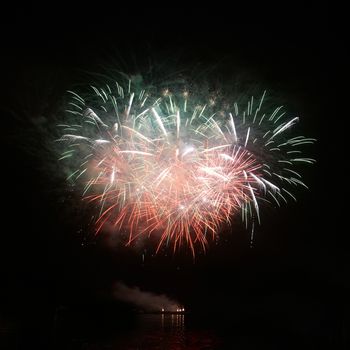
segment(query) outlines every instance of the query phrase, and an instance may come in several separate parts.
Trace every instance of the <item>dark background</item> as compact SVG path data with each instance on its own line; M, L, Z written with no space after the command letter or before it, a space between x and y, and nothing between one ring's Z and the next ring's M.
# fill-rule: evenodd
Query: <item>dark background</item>
M164 293L180 301L192 312L208 324L219 314L221 329L233 329L235 336L256 339L262 344L285 339L289 344L313 346L346 343L349 323L349 305L345 298L347 262L345 258L346 246L343 235L342 198L346 196L341 173L343 154L341 131L345 116L337 114L333 85L338 67L337 52L342 49L342 44L329 24L328 5L323 1L310 3L229 5L211 4L198 6L170 2L158 5L114 4L91 3L78 8L60 6L17 7L6 14L1 26L2 45L1 64L1 95L3 142L2 162L3 216L1 243L1 322L6 345L15 348L30 348L29 343L48 348L52 338L52 323L58 307L84 311L84 317L97 333L106 328L107 321L129 311L128 307L112 302L110 290L114 281L121 280L130 285L157 293ZM278 92L301 117L301 128L305 135L317 138L319 142L309 150L318 164L305 170L305 180L311 190L298 193L298 202L278 210L268 209L250 249L249 235L239 227L233 234L226 232L219 243L210 247L206 255L199 254L194 262L188 252L154 256L148 253L143 264L140 251L126 248L110 248L102 238L92 242L83 240L78 219L65 215L67 202L62 202L54 187L63 185L45 167L45 132L50 115L54 113L64 92L83 76L85 72L98 71L103 63L137 58L136 62L144 62L148 56L173 58L180 68L197 62L206 67L216 66L219 78L242 71L256 84ZM42 115L46 121L40 125Z

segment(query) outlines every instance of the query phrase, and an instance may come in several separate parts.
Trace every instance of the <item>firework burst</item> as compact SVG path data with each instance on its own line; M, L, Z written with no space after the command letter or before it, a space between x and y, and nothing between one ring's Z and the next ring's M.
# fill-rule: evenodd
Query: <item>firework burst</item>
M60 159L68 163L71 170L67 179L81 189L84 200L98 207L98 215L96 221L96 235L107 225L114 227L117 235L123 228L128 230L128 245L141 236L154 236L158 239L157 252L164 244L173 246L174 251L185 242L191 249L194 256L197 244L205 249L208 239L214 239L224 224L229 223L234 216L240 215L246 223L260 222L259 206L261 202L274 202L279 206L281 201L287 202L288 197L295 200L292 188L300 185L306 187L296 167L299 163L314 163L313 159L304 157L300 149L304 144L314 143L314 139L299 136L287 138L293 125L298 121L297 117L287 119L282 105L267 112L263 107L265 93L255 102L253 96L243 108L236 103L229 104L216 98L205 98L201 100L186 90L163 91L158 96L150 90L137 88L131 79L124 84L116 83L99 87L91 86L91 92L83 95L69 90L69 124L59 125L62 130L59 141L64 143L65 147Z

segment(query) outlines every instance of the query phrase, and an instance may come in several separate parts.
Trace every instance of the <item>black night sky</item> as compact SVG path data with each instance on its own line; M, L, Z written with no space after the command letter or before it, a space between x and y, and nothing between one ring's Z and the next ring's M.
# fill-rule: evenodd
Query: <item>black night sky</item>
M330 28L327 3L312 1L307 5L296 2L239 6L218 4L198 5L167 3L161 5L114 4L91 3L75 9L59 6L15 8L1 24L1 68L2 167L3 216L1 242L1 289L0 332L5 349L84 349L54 342L53 325L58 309L63 308L75 315L80 328L102 337L113 331L112 322L120 330L133 320L131 307L113 300L111 289L116 280L158 294L165 294L186 306L191 316L209 327L218 328L224 335L231 331L232 347L248 349L266 345L284 348L306 346L310 348L331 347L348 341L349 303L345 299L346 250L339 221L341 201L332 193L341 191L342 183L329 186L329 178L334 178L342 155L342 144L330 145L328 124L333 124L335 105L332 86L337 66L333 53L342 46ZM295 111L301 118L300 127L305 135L319 139L310 150L310 155L318 160L316 165L304 168L305 180L311 190L298 192L298 202L279 209L265 209L262 226L258 228L252 249L249 234L238 226L236 232L223 232L224 239L193 260L189 252L154 256L148 252L143 263L141 250L112 246L104 236L93 241L82 239L81 224L78 212L66 209L57 192L63 183L46 169L46 123L39 124L43 117L47 122L56 111L65 91L88 76L88 72L99 72L103 64L120 64L130 68L129 58L142 67L149 57L171 62L181 69L198 63L203 67L215 67L218 81L238 73L253 83L278 93L287 103L288 110Z

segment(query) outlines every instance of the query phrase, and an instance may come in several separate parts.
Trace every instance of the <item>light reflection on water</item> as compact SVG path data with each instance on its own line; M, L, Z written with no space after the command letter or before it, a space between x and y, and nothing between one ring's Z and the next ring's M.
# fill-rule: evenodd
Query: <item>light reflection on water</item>
M164 350L206 350L213 349L211 350L221 349L219 340L213 331L201 329L192 329L187 327L185 320L186 315L182 314L144 314L139 316L137 324L133 328L112 336L108 340L90 341L88 340L75 342L75 349L93 350L97 349L136 350Z

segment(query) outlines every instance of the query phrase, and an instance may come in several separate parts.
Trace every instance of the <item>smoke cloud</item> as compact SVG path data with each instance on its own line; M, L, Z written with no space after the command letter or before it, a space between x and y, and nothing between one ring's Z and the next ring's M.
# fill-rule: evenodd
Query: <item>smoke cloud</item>
M144 311L150 312L155 311L163 311L174 312L181 307L179 303L163 294L155 294L151 292L145 291L141 291L139 287L130 287L121 282L115 282L113 290L113 294L115 298L121 301L129 303L136 306L140 309Z

